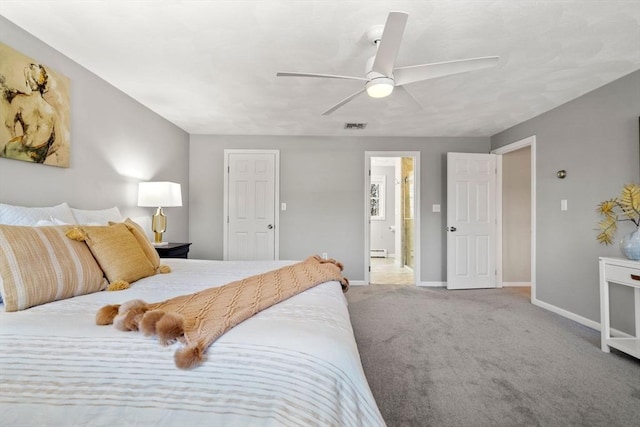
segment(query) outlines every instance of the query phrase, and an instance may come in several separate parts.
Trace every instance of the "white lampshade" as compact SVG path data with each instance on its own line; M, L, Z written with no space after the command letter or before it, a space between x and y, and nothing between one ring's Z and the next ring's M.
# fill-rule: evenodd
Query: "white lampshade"
M387 78L376 78L366 83L365 85L367 93L370 97L377 98L382 98L388 96L393 92L394 86L394 80Z
M169 182L139 182L138 201L138 206L147 207L173 207L182 206L181 186L179 183Z

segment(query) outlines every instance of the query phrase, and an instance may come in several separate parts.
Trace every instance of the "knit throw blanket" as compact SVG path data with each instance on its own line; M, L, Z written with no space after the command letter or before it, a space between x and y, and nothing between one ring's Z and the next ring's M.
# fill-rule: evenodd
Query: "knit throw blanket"
M195 367L204 362L204 353L213 342L230 329L259 312L269 307L319 284L330 281L339 281L345 293L348 289L348 280L342 276L342 264L332 259L326 260L314 255L301 262L265 273L253 276L218 287L209 288L192 294L180 296L156 303L146 303L140 300L132 300L119 305L109 305L101 308L96 315L96 324L101 325L113 324L117 328L124 331L139 331L148 336L157 335L161 344L168 345L178 340L185 346L176 351L174 359L178 368L187 369Z

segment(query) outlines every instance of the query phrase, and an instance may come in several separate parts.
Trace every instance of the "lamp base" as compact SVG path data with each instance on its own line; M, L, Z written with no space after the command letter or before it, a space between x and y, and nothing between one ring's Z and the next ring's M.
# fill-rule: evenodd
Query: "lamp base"
M168 244L168 242L163 242L163 234L166 229L166 217L163 212L161 207L158 207L156 214L152 218L152 229L154 233L154 246L164 246Z

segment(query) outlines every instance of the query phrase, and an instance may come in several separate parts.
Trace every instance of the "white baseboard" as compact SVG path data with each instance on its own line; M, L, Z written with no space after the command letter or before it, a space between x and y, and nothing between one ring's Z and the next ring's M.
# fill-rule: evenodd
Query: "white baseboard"
M504 282L503 280L502 285L504 287L531 287L531 282Z
M421 282L417 284L417 286L422 287L446 287L446 282L434 282L428 281L430 282Z
M431 287L446 288L446 282L421 282L415 286L422 287ZM367 286L371 285L362 280L350 280L350 286Z
M425 287L446 287L448 282L425 281L427 282L421 282L416 286ZM503 282L503 287L531 287L531 282Z
M600 323L576 314L548 303L536 299L532 299L532 304L537 306L574 321L588 327L601 332L601 327ZM611 328L611 336L631 338L633 336L617 329Z
M370 285L363 280L350 280L349 282L350 286L367 286Z
M593 329L600 330L600 325L599 323L569 311L553 305L536 299L532 299L532 304L540 307L557 314L591 328Z

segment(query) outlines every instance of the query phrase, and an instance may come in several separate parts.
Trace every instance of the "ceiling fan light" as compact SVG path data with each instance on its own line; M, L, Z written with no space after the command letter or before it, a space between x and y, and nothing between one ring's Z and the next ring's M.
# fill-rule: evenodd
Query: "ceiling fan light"
M387 78L376 78L366 83L365 87L368 95L373 98L383 98L389 96L393 92L394 86L394 80Z

